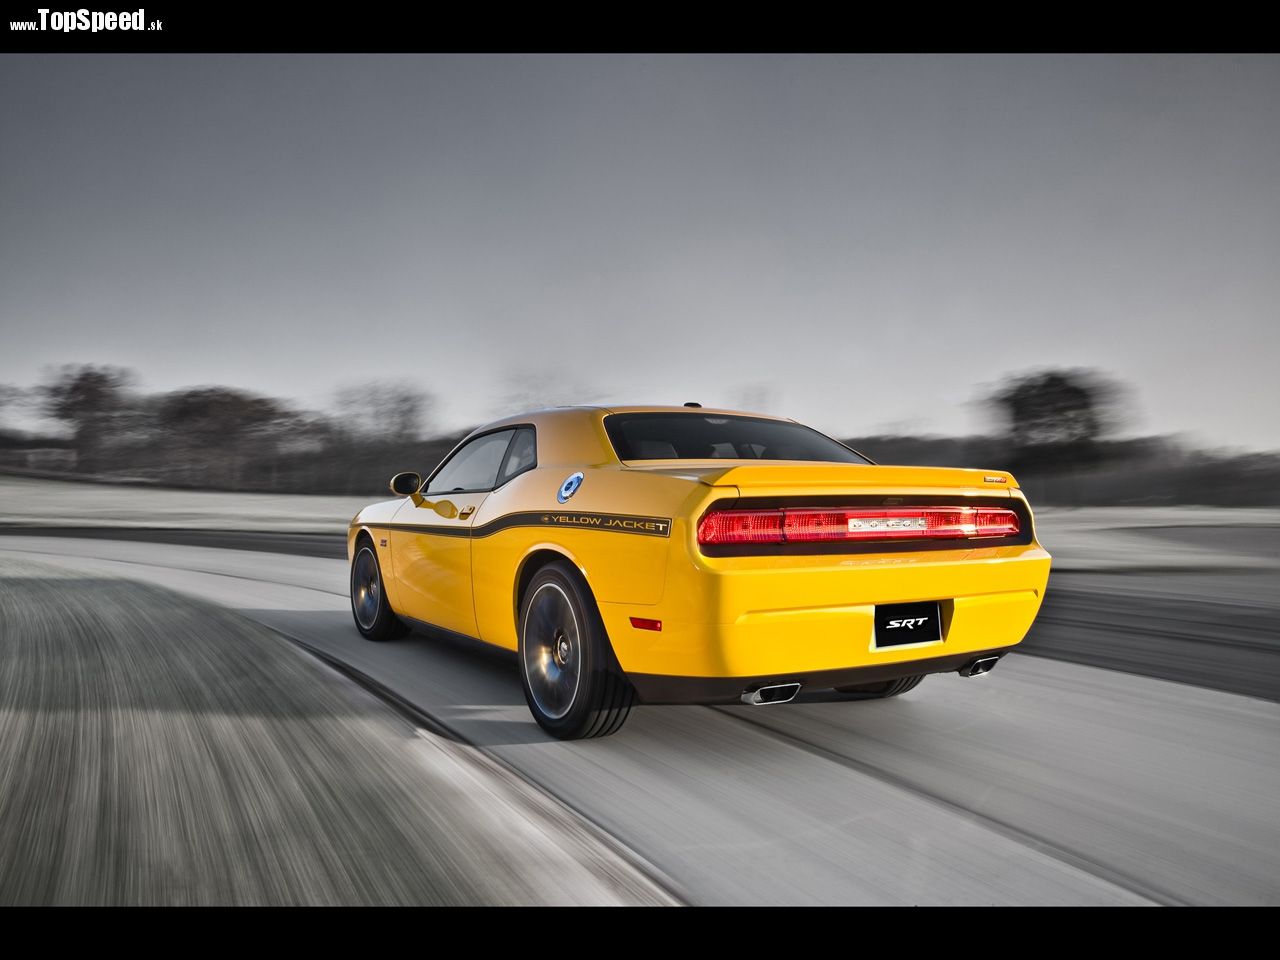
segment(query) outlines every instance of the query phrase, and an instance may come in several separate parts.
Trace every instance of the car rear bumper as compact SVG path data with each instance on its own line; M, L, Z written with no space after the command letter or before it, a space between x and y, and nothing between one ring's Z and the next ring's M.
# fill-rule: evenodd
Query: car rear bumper
M892 663L821 671L739 677L688 677L633 673L628 676L641 702L647 704L709 704L738 702L744 693L768 686L792 683L800 684L801 692L862 684L872 684L916 675L959 671L978 659L1004 656L1006 648L933 657Z
M946 666L924 668L929 661L961 661L985 652L1006 650L1020 642L1033 622L1042 601L1051 562L1048 554L1034 544L1016 548L944 555L904 555L876 558L757 558L747 562L694 565L686 570L670 569L662 601L653 605L601 603L599 608L620 666L641 687L663 688L663 684L645 677L728 680L725 688L765 678L812 676L886 668L886 678L959 668ZM931 643L877 646L874 627L876 605L937 600L941 613L942 637ZM662 621L659 632L633 627L631 617Z

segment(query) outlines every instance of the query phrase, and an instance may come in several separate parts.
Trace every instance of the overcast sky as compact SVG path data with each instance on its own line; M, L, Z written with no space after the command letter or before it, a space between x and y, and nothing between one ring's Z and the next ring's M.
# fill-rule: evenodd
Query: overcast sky
M47 364L97 361L134 367L148 389L223 382L324 407L337 385L407 379L439 395L443 426L477 423L525 402L646 401L761 406L843 436L883 431L969 432L985 425L974 397L1005 375L1045 365L1098 367L1132 386L1136 431L1188 433L1203 443L1280 448L1280 58L1272 57L510 57L8 56L0 64L0 383L32 384Z

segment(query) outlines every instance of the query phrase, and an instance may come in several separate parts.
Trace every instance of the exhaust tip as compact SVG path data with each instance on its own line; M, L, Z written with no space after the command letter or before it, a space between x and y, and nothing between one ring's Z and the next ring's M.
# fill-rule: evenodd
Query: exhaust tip
M742 702L751 705L769 705L789 702L797 696L801 687L801 683L785 683L763 686L754 690L744 691L740 698Z
M963 667L958 671L962 677L975 677L984 675L990 672L998 662L1001 656L990 656L976 659Z

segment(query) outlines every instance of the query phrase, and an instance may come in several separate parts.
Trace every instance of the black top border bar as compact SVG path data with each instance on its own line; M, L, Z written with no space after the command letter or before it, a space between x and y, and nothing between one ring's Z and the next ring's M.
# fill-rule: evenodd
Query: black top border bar
M592 16L583 9L566 8L563 13L549 15L544 7L470 18L447 6L386 4L331 6L322 13L304 8L280 9L248 4L152 4L83 5L55 0L6 3L0 25L0 52L13 53L547 53L730 52L786 53L955 52L993 53L1004 52L1184 52L1224 49L1239 53L1257 49L1258 34L1197 32L1179 40L1134 30L1130 37L1115 29L1103 36L1094 31L1010 34L1008 18L994 9L984 16L934 17L927 22L877 22L874 30L833 30L830 20L815 10L795 15L790 22L752 18L744 13L729 21L707 17L703 23L683 12L647 8L643 24L592 32ZM1011 45L1003 50L991 43L994 36Z

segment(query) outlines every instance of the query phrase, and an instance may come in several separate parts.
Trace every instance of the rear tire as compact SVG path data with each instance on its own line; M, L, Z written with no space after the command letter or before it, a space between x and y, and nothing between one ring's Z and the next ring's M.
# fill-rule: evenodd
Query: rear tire
M845 686L834 688L839 692L856 696L857 699L884 699L900 695L914 689L924 678L923 674L874 683Z
M350 577L350 593L353 617L359 631L368 640L381 642L403 636L410 631L396 616L386 597L378 559L371 541L363 539L357 542L355 554L352 561Z
M519 656L522 684L529 708L538 724L555 738L567 740L608 736L621 728L635 701L635 692L617 664L591 592L570 564L556 560L538 570L522 597L519 624Z

